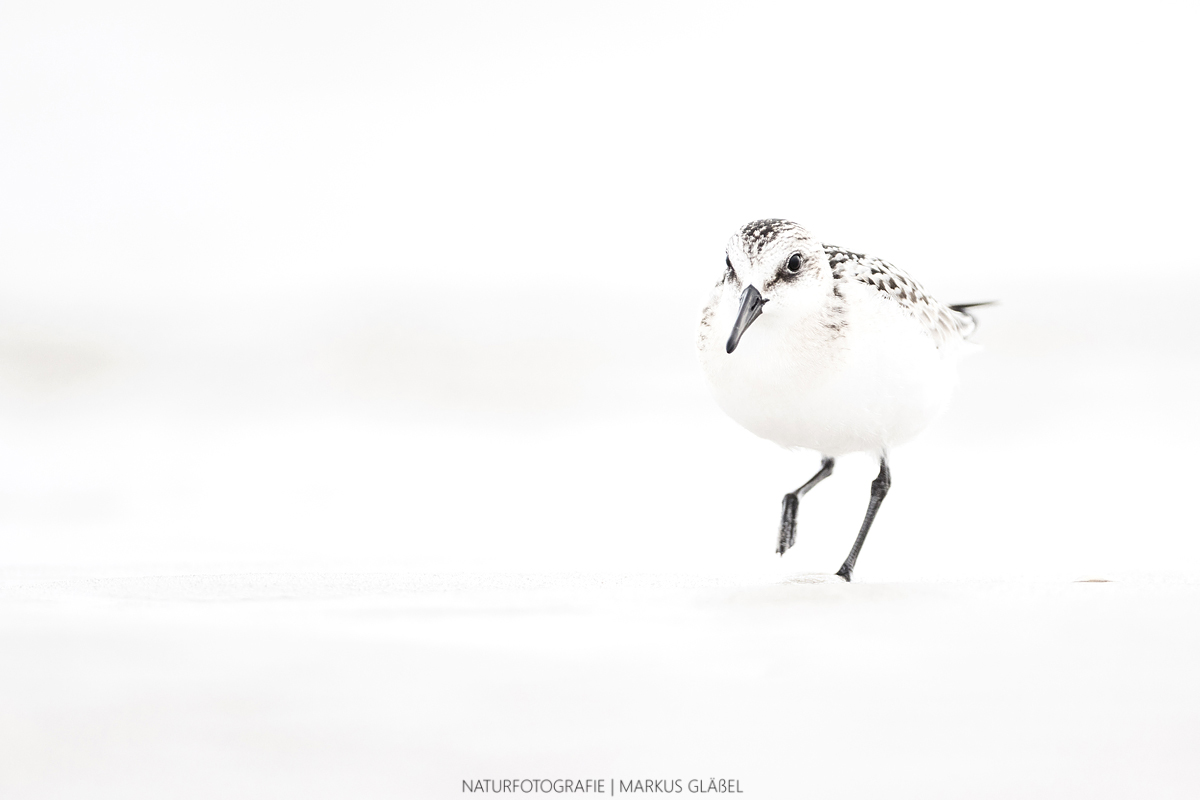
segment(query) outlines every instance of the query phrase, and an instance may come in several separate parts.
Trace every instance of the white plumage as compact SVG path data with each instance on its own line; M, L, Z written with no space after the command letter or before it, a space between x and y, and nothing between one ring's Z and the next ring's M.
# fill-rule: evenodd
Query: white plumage
M747 223L728 241L725 271L702 314L698 339L699 357L718 403L733 419L757 435L788 448L808 448L824 454L831 473L834 457L863 450L880 458L882 488L874 509L891 483L886 463L886 451L915 437L945 410L956 382L956 366L962 355L975 347L965 339L975 329L974 320L959 307L949 307L928 296L915 280L886 262L818 242L796 223L773 219ZM781 553L789 546L793 532L781 529ZM793 493L792 508L811 484ZM874 512L869 510L862 537ZM785 496L785 529L789 501Z

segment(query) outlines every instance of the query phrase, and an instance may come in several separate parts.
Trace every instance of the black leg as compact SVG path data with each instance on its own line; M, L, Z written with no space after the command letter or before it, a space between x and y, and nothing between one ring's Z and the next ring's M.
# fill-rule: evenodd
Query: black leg
M809 491L820 482L832 474L835 460L831 457L823 457L821 468L810 480L793 492L783 496L783 507L777 551L781 556L794 544L795 536L795 521L799 500Z
M881 457L879 474L872 483L871 494L867 512L856 540L844 563L836 574L849 582L858 556L877 512L890 487L890 471L887 464L886 453Z

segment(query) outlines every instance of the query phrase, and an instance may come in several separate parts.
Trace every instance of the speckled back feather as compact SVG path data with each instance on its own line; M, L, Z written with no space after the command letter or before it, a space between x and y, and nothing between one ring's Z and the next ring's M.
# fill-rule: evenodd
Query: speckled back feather
M831 267L835 284L853 280L872 286L917 319L938 345L969 336L975 330L975 321L970 315L947 306L926 294L920 284L900 269L881 259L849 251L834 245L822 244Z

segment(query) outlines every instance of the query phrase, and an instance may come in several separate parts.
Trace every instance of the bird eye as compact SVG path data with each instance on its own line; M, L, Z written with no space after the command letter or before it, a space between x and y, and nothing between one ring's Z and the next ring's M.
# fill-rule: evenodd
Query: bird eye
M786 264L786 269L792 273L797 273L800 271L802 263L801 255L798 252L791 255Z

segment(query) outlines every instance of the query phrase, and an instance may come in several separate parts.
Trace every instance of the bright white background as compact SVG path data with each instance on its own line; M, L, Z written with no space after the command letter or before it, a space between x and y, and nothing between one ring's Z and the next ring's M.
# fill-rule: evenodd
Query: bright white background
M855 700L855 715L900 739L913 719L930 752L951 748L961 775L908 758L908 787L981 796L995 775L1037 774L1055 797L1088 774L1091 795L1123 796L1125 783L1188 795L1200 782L1169 747L1122 761L1136 729L1196 743L1200 698L1184 677L1197 663L1194 628L1200 540L1191 505L1196 475L1200 181L1199 14L1192 4L626 4L486 3L7 4L0 14L0 571L8 687L21 686L3 734L27 749L0 764L0 786L30 797L211 792L289 785L290 796L366 775L358 796L449 796L467 776L672 769L703 702L717 703L723 732L747 724L777 747L787 739L767 699L733 706L730 691L812 662L813 649L764 656L765 639L811 636L821 654L845 649L844 620L904 618L905 597L930 610L901 651L918 660L938 652L937 615L978 602L1012 642L964 626L979 675L1061 639L1057 632L1120 625L1091 644L1132 657L1095 679L1117 693L1154 684L1162 698L1125 700L1112 736L1090 745L1097 696L1064 700L1059 763L1037 748L1006 770L937 715L964 705L947 696L885 720L870 718L880 698ZM888 258L948 303L989 300L954 408L929 433L893 455L893 488L855 574L865 588L793 586L770 612L703 587L735 585L773 593L784 576L836 569L860 521L874 466L851 458L804 503L798 546L782 560L772 554L780 497L816 470L815 455L785 453L735 427L710 402L691 351L696 314L735 227L763 215L793 218L827 241ZM599 688L598 707L522 724L531 665L487 638L544 645L559 636L568 665L535 684L554 695L600 651L648 645L649 658L614 667L635 689ZM463 648L503 661L467 722L438 739L449 707L400 699L394 685L427 681L450 697ZM716 665L726 690L713 697L673 626L677 611L700 641L765 628ZM716 737L700 770L721 771L724 756L764 798L795 784L783 760L736 760L737 747ZM269 703L274 672L237 669L244 638L270 663L313 657L291 700ZM142 763L152 745L223 754L202 771L159 759L139 784L113 765ZM1032 697L1026 724L1060 695L1027 676L1019 687L978 696L980 715ZM320 735L338 713L328 691L358 669L358 712L332 752ZM635 720L664 669L698 683L649 723ZM836 788L835 736L807 731L813 763ZM1112 578L1103 603L1079 612L1070 580ZM1086 647L1051 659L1065 680L1095 666ZM836 717L848 700L796 691L807 708ZM810 691L853 680L840 661L827 661ZM198 733L170 728L192 701L209 715ZM388 672L367 652L376 638L406 655ZM650 737L634 763L618 743L636 727ZM241 700L207 704L212 676ZM1011 586L1053 586L1051 607ZM149 668L163 691L147 699L138 670ZM554 746L568 732L582 737L568 759ZM1087 763L1128 766L1101 781ZM175 641L178 660L146 660ZM196 654L230 659L206 673Z

